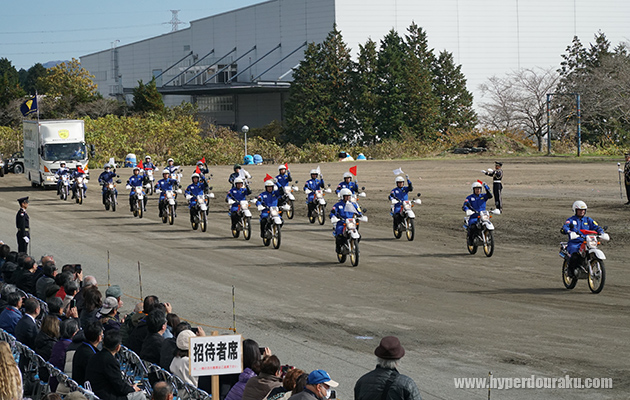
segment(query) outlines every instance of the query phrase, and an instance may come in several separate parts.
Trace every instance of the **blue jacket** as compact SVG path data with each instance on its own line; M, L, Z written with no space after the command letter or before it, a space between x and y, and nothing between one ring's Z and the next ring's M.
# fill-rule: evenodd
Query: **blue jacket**
M468 224L469 226L477 222L479 215L479 211L483 211L486 210L486 202L494 197L493 196L487 184L484 187L486 192L479 195L472 194L466 197L462 209L463 211L470 210L474 213L470 216Z
M262 205L266 208L261 212L260 218L262 219L268 217L269 213L269 207L278 206L278 201L284 194L282 190L278 188L278 190L270 192L265 191L258 195L257 202L256 201L257 206Z
M175 190L175 188L177 188L179 184L178 184L177 180L170 178L168 178L164 179L160 179L157 183L155 188L161 190L160 196L160 200L163 200L165 196L165 192L169 190Z
M569 234L571 231L576 233L581 236L573 240L569 240L567 249L570 255L579 250L579 248L584 241L583 236L580 230L587 230L596 231L599 235L605 232L592 218L585 216L580 218L574 215L566 220L561 230L565 234Z
M239 209L239 201L246 200L247 196L251 194L251 191L249 187L243 187L239 189L235 187L229 190L227 194L226 199L233 199L237 203L232 204L230 208L230 212L234 212Z
M55 176L59 177L63 175L70 174L70 170L68 168L64 167L63 168L59 168L55 174Z
M359 189L357 183L353 181L346 183L345 181L341 181L334 192L339 193L343 188L347 188L352 191L353 195L354 194L358 193Z
M129 178L128 183L132 188L132 189L136 187L142 187L143 185L144 176L139 174L137 176L133 175ZM134 195L135 191L136 190L131 190L130 193L130 197Z
M171 174L175 172L178 168L179 170L179 166L172 165L174 166L166 166L165 168L167 171L168 169Z
M408 200L408 193L414 190L411 182L408 178L407 182L408 186L404 186L400 189L397 185L390 193L389 198L391 200L395 199L399 201L394 206L394 213L399 213L402 206L402 201Z
M103 184L108 183L112 183L114 178L116 177L116 173L112 171L108 172L104 171L99 175L98 182L103 185Z
M197 196L199 195L203 195L204 193L204 185L201 181L196 184L192 183L185 189L185 194L192 196L192 197L189 201L189 208L190 208L194 207L197 203Z
M311 179L306 181L304 186L304 190L308 189L312 191L312 192L308 194L308 202L312 202L314 197L314 191L325 188L325 184L323 179L319 179L315 178L317 179Z
M293 181L292 180L291 173L287 171L285 174L281 175L277 175L276 178L277 186L282 187L289 185L289 182Z
M143 165L143 169L146 170L154 170L156 169L155 165L151 162L144 162Z
M0 314L0 327L9 333L13 335L15 331L15 328L17 324L22 317L23 316L20 310L15 307L7 305L4 310Z
M331 210L329 217L336 216L339 220L336 224L335 228L334 235L340 235L343 231L344 224L346 218L351 218L355 215L362 216L361 208L357 203L348 201L347 203L343 200L341 200L335 204ZM346 206L351 204L357 212L347 210Z

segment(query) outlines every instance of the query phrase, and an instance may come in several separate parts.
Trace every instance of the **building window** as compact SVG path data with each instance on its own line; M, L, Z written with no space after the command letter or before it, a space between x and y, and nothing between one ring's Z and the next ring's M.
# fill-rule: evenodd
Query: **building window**
M158 77L157 78L155 82L157 87L161 87L162 85L162 79L163 75L161 75L162 73L162 69L155 69L153 70L152 71L152 77L154 78Z
M197 104L200 111L205 112L217 112L234 111L233 96L228 95L226 96L200 97L197 97Z
M183 48L185 52L191 51L190 50L190 45L184 45Z

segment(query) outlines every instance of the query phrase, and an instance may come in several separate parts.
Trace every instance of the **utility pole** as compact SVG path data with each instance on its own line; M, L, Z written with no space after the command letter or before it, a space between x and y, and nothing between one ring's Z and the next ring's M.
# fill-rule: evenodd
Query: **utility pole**
M185 25L186 23L179 20L178 15L179 10L169 10L172 14L172 18L170 22L165 23L163 24L168 24L172 25L172 29L171 32L179 31L178 30L178 26L181 25Z

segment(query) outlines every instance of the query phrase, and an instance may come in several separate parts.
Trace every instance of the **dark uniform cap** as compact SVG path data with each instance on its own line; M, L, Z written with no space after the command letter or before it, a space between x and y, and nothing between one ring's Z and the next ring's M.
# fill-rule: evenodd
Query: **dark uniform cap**
M241 169L241 166L239 164L235 164L233 168L235 169L233 170L240 169Z
M502 162L496 161L495 160L495 165L503 166L502 165L504 164Z
M29 197L27 196L25 197L24 197L17 199L18 203L21 205L23 203L27 203L28 205L29 201Z

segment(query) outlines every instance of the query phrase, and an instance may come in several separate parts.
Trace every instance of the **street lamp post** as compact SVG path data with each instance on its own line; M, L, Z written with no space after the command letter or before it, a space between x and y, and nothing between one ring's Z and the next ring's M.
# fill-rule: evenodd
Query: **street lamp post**
M247 150L247 134L249 130L249 128L247 125L243 125L241 129L241 130L244 134L244 143L245 155L246 157L248 153Z

